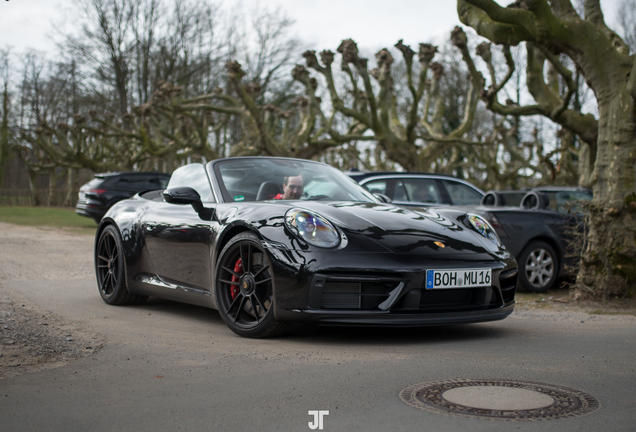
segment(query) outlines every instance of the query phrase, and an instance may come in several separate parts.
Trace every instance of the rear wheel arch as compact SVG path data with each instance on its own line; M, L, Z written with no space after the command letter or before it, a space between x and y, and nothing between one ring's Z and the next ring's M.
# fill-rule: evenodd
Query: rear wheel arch
M529 239L528 241L521 249L518 256L520 256L523 251L533 242L542 242L546 243L552 247L556 253L559 261L559 266L562 265L565 253L559 243L554 239L548 236L539 236Z
M104 218L100 221L101 223L102 224L98 226L96 234L96 239L98 239L105 228L110 225L115 225L119 232L119 228L116 225L116 224L112 219L108 218ZM120 234L121 236L121 231Z
M145 302L148 296L132 294L128 289L127 266L121 233L117 224L108 221L99 227L96 236L96 240L94 256L95 263L94 263L99 291L102 298L106 303L113 305L122 305L141 304ZM107 237L111 247L105 247L102 242L106 242ZM113 284L113 276L106 276L105 272L116 274ZM108 262L108 270L102 267ZM121 266L121 272L118 271L117 266ZM108 293L104 288L111 288ZM111 267L112 264L117 267ZM106 259L112 257L112 259Z
M119 227L115 221L109 218L105 218L107 219L102 219L102 224L98 228L96 233L95 244L96 247L102 234L105 229L109 226L114 226L118 233L121 240L123 237L121 231ZM127 289L128 289L128 273L126 260L124 255L124 282Z

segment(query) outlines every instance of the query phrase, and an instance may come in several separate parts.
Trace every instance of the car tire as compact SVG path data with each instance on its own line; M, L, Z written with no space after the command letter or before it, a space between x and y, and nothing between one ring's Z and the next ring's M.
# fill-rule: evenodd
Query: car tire
M95 268L99 292L104 302L111 305L129 305L134 304L139 305L146 301L147 296L143 296L130 294L126 286L125 275L125 262L121 238L118 230L113 225L109 225L101 233L98 241L95 256Z
M553 248L545 242L541 241L533 241L526 246L518 257L520 280L522 287L528 292L545 292L552 288L556 280L558 274L559 264L557 255Z
M232 238L224 247L217 262L215 278L215 296L218 310L222 319L233 332L241 336L249 338L260 338L277 336L285 332L288 328L287 324L276 321L274 317L274 285L269 258L257 236L250 232L243 232Z

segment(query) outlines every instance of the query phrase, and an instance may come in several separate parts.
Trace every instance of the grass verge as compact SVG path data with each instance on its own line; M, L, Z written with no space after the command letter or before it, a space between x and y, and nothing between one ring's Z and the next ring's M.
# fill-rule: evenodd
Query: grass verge
M0 222L18 225L33 226L42 227L42 226L58 228L66 230L76 230L82 233L94 233L96 229L97 225L92 219L83 217L76 214L74 209L66 208L40 207L26 207L2 206L0 209Z

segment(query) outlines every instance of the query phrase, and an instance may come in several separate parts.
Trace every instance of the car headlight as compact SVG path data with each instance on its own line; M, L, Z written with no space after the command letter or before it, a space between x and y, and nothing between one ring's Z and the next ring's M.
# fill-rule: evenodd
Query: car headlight
M338 231L328 220L323 217L303 209L294 208L286 212L285 219L285 225L297 236L308 243L315 246L325 248L332 248L338 246L340 242L340 237Z
M501 242L497 234L490 224L482 217L478 215L474 214L467 214L467 218L470 223L474 229L482 235L487 238L494 243L497 247L501 247Z

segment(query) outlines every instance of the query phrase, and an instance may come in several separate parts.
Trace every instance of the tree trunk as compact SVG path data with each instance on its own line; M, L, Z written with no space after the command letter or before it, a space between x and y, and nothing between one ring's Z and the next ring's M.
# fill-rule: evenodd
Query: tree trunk
M577 279L580 295L605 299L615 295L623 296L636 294L636 213L635 168L636 158L636 120L634 99L624 90L616 96L599 103L600 120L599 125L599 144L593 177L596 181L594 185L594 197L588 221L589 230L586 236L582 256L580 273Z
M67 188L66 195L64 203L64 207L73 207L75 203L74 199L77 194L77 184L76 186L77 180L77 169L68 168L67 173Z
M57 189L57 181L56 168L54 167L48 170L49 174L49 182L47 202L47 206L50 207L55 203L54 197Z
M40 202L37 190L36 182L37 174L36 172L28 168L27 167L28 172L28 176L30 191L31 192L32 204L35 206L40 206Z

